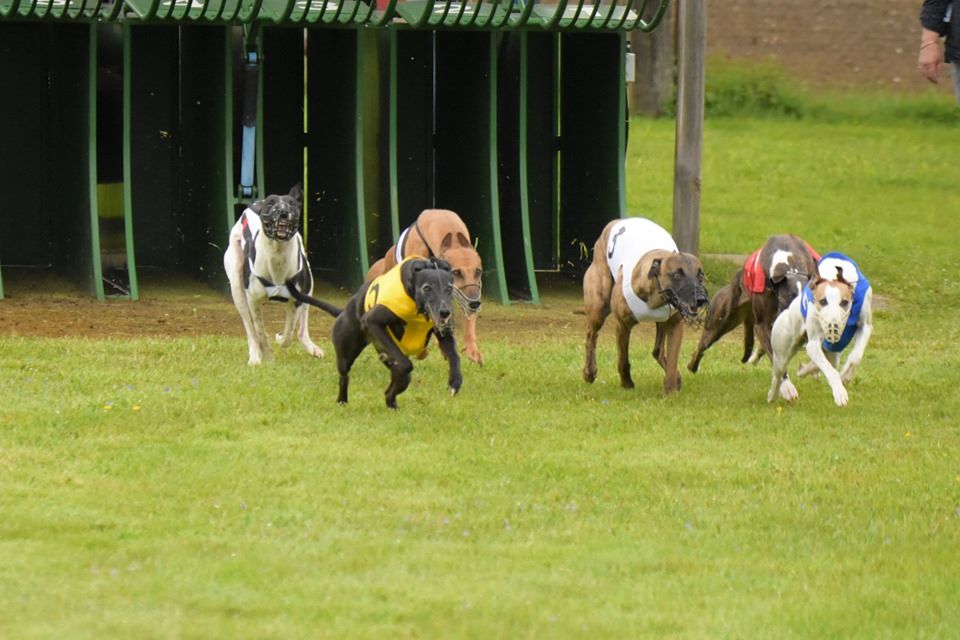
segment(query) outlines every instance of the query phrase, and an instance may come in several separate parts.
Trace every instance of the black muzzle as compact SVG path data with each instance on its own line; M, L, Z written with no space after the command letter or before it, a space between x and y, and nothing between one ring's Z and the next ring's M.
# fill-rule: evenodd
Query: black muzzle
M675 288L662 289L662 293L668 301L681 315L684 320L690 323L702 325L705 319L709 301L705 287L698 283L683 283Z

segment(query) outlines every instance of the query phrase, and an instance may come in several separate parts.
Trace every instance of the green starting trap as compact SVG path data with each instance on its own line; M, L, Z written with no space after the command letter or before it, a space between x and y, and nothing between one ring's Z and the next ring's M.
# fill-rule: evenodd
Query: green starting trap
M7 208L0 243L0 265L48 268L67 275L97 296L139 297L138 269L178 270L223 286L222 255L230 228L245 204L302 182L305 196L304 232L313 269L322 280L352 289L423 208L452 208L463 217L484 260L486 293L499 301L538 300L537 271L583 271L591 244L606 222L624 213L625 32L656 28L668 2L551 3L315 0L0 0L0 86L17 99L0 101L0 187L26 206Z

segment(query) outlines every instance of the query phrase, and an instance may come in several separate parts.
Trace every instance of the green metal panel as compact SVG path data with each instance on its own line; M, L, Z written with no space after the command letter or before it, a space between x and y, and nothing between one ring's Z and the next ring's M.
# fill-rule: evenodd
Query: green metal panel
M530 71L528 42L531 34L526 30L501 35L499 46L499 113L500 221L507 283L511 295L539 303L539 296L534 271L530 218L530 198L529 131L531 122L545 121L549 136L550 108L539 114L529 114L530 85L532 80ZM549 206L540 212L549 220L551 212ZM550 89L550 67L544 77ZM545 164L548 168L552 154L548 154ZM549 190L550 183L548 171L545 186ZM536 74L536 79L542 82L544 78Z
M64 24L53 27L49 51L51 99L56 108L53 114L48 166L51 174L50 188L54 195L51 204L55 267L78 281L83 288L100 299L104 297L100 256L97 210L96 135L96 24Z
M131 267L131 295L135 284L136 266L172 268L181 263L182 254L177 181L179 177L179 94L178 49L179 29L175 26L135 26L126 27L125 45L128 62L125 68L127 80L125 84L126 104L124 116L128 139L125 145L125 184L131 221L129 226L135 251L128 248L128 260Z
M102 22L96 26L96 79L96 101L94 109L96 116L96 196L95 209L98 225L100 251L97 257L100 263L105 294L112 296L130 297L130 271L128 267L127 232L130 212L125 207L124 160L126 153L124 143L127 136L125 124L125 47L123 26Z
M592 245L607 222L624 214L621 195L623 164L623 113L622 34L561 34L560 92L561 144L560 196L560 233L561 269L579 274L588 267Z
M390 205L388 194L383 188L381 176L389 174L387 158L381 152L381 130L386 134L387 123L386 110L381 108L381 74L381 60L379 49L380 40L378 31L369 30L357 30L357 45L356 54L358 62L357 74L356 123L356 178L358 224L363 230L364 245L361 249L361 260L365 261L364 276L372 262L380 258L384 250L393 243L386 233L381 240L381 232L388 231Z
M522 82L523 91L519 114L524 131L521 137L521 187L527 191L522 203L527 207L526 219L530 226L530 238L535 269L552 271L559 268L559 242L558 159L557 136L559 129L559 88L557 59L559 35L543 32L529 32L525 34L526 54L522 68L525 72L525 78Z
M0 139L2 146L0 157L0 190L10 197L19 193L20 206L6 208L0 219L4 231L0 235L0 259L4 265L50 266L52 262L51 232L52 220L51 194L48 189L48 136L50 128L49 98L47 94L48 42L50 27L42 24L0 23L0 84L7 98L0 101ZM0 298L4 294L0 278Z
M362 282L369 265L366 237L366 222L360 199L362 176L362 120L359 116L365 96L361 70L364 48L355 30L310 29L308 33L308 56L307 65L308 87L308 168L309 230L308 245L312 268L325 280L353 289Z
M262 163L264 180L260 185L259 197L275 193L287 193L293 185L303 180L304 168L303 156L304 104L304 58L303 33L301 29L279 28L267 28L262 31L262 51L263 61L261 69L262 83L260 117L258 131L262 133L263 162Z
M222 256L230 229L235 219L234 207L233 150L233 116L232 45L228 28L180 27L181 95L180 132L181 158L179 187L180 191L180 209L176 218L180 230L176 239L180 264L209 282L224 289L226 280L222 267Z
M506 304L509 300L504 269L500 230L497 154L497 87L496 32L473 32L437 32L436 37L436 71L435 202L437 207L451 209L460 214L470 230L484 263L485 292Z
M433 34L429 32L394 29L391 33L392 42L391 73L395 76L391 83L390 109L392 110L390 127L391 153L391 215L397 219L399 228L392 233L395 239L400 230L413 222L422 210L434 207L433 190Z

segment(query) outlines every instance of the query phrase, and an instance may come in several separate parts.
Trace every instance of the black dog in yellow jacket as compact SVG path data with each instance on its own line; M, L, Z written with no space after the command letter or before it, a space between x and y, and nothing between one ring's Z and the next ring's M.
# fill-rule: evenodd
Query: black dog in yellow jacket
M437 335L440 348L449 363L448 388L455 395L462 385L460 362L453 331L453 277L449 263L440 259L408 258L371 282L364 284L348 301L344 310L298 291L288 283L292 295L298 300L318 307L336 317L332 337L337 356L337 368L340 376L338 402L344 405L348 400L349 372L355 360L369 343L373 342L382 362L391 370L391 381L386 391L386 403L389 408L397 409L396 397L409 386L413 365L409 357L423 352L431 335Z

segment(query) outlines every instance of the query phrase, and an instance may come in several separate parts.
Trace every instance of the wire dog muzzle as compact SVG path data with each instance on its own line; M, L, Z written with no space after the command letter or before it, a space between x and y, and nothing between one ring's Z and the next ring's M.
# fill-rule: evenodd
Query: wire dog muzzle
M469 295L459 288L454 287L454 297L458 305L465 316L473 315L479 312L481 307L481 302L482 284L469 284L462 287L465 289L475 290L475 295Z
M678 311L685 322L692 325L702 326L705 322L708 309L709 301L705 288L701 285L685 285L680 291L685 295L680 295L672 288L662 289L658 282L659 293ZM692 299L693 303L686 302L685 299ZM686 292L692 289L692 295Z

